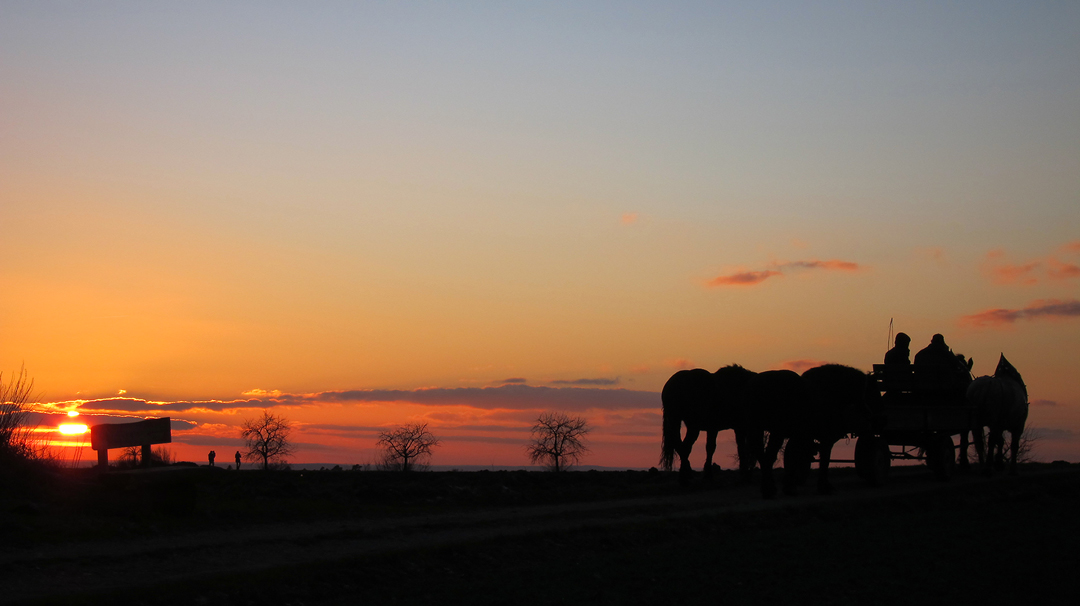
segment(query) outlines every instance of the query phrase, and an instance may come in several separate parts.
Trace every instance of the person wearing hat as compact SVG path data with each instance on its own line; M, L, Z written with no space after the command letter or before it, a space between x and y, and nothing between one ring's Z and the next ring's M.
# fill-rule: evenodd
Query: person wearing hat
M885 354L884 361L885 365L910 365L910 352L909 345L912 339L905 333L901 332L896 335L894 342L894 347Z

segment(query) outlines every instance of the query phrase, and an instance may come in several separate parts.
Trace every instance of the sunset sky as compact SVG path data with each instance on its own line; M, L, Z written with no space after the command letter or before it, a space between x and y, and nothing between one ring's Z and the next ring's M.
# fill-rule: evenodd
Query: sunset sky
M202 461L210 448L231 461L240 422L267 408L295 422L293 462L371 463L378 432L402 423L425 422L442 441L432 462L441 465L523 465L529 426L546 409L584 415L594 427L587 464L647 468L659 459L660 389L673 371L689 367L803 368L829 360L869 370L886 352L890 319L921 348L939 331L954 350L974 357L976 375L992 373L1001 351L1022 372L1030 390L1038 458L1080 461L1080 9L1076 2L482 3L4 2L0 6L0 363L6 380L24 364L42 399L46 428L77 407L85 424L170 415L177 458Z

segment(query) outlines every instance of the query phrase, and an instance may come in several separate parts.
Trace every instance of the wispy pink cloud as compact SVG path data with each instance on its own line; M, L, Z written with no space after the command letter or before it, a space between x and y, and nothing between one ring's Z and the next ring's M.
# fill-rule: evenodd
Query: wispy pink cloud
M1048 262L1048 276L1054 280L1065 280L1080 277L1080 266L1074 264L1062 262L1054 258L1050 258Z
M1006 252L1001 249L994 249L987 253L982 265L982 270L994 284L1030 286L1038 284L1043 277L1052 280L1067 280L1080 278L1080 265L1061 260L1058 255L1069 255L1080 253L1080 241L1074 241L1059 247L1056 253L1042 258L1037 258L1021 263L1011 263L1006 261Z
M961 325L975 328L996 327L1011 325L1021 319L1062 319L1080 317L1080 301L1073 299L1068 300L1038 300L1021 309L1007 309L1003 308L991 309L962 317L959 321Z
M800 374L806 370L826 364L827 362L818 360L808 359L800 359L796 360L786 361L781 364L781 368L784 369L791 370Z
M1076 254L1080 254L1080 240L1076 240L1071 242L1064 245L1059 249L1062 253L1069 254L1071 253Z
M758 284L772 277L781 276L782 272L774 270L765 270L763 271L749 271L719 276L709 281L708 285L713 287L726 286L750 286Z
M991 279L996 284L1010 284L1033 285L1039 281L1031 274L1040 266L1040 262L1031 262L1023 265L1001 265L990 268Z
M707 285L711 287L736 286L752 286L774 277L782 276L787 272L794 270L813 270L842 271L855 272L864 269L858 263L834 259L830 260L818 260L812 259L770 264L768 269L753 271L744 271L718 276L708 281Z
M676 358L667 361L667 365L678 370L690 369L695 367L692 361L688 359L684 358Z
M635 223L639 219L639 214L635 212L624 213L621 217L621 223L625 225L629 225Z
M861 269L858 263L839 260L806 260L775 264L778 269L818 269L848 271L857 271Z

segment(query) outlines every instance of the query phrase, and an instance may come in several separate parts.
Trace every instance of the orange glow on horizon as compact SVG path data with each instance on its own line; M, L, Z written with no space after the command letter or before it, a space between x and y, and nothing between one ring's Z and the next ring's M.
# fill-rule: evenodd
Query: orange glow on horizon
M66 435L80 435L88 432L88 426L84 424L65 423L59 425L58 429L61 434Z
M70 410L67 412L67 416L72 417L76 417L80 415L79 411L74 410Z

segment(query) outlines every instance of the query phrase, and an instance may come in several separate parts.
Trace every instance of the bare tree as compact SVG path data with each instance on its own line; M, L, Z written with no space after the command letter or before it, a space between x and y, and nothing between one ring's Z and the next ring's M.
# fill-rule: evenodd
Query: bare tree
M385 449L386 463L388 467L397 468L404 472L409 471L426 457L431 455L431 450L441 442L427 430L427 423L422 424L408 424L389 431L380 433L380 438L376 445Z
M4 382L4 375L0 372L0 459L34 459L35 452L28 425L31 408L35 401L33 395L33 380L28 378L26 370L22 368L19 373L10 375L8 381Z
M172 465L174 461L172 450L165 447L153 447L149 462L143 460L141 447L125 447L122 451L117 465L122 468L136 468L142 465L157 466L165 466Z
M1026 427L1021 434L1017 446L1017 461L1020 463L1030 463L1038 461L1035 455L1037 443L1041 437L1035 428ZM1010 439L1009 443L1011 448L1012 441Z
M141 453L141 447L135 446L124 447L121 452L117 465L119 468L130 469L138 467Z
M557 472L577 463L589 450L583 441L590 430L584 417L572 417L560 412L546 412L541 414L532 428L532 438L526 449L533 463L540 463Z
M241 436L246 442L247 451L243 456L250 461L262 461L263 469L270 469L270 461L293 454L294 450L288 438L292 428L291 424L285 417L273 414L268 411L264 410L261 417L245 420L241 427Z

